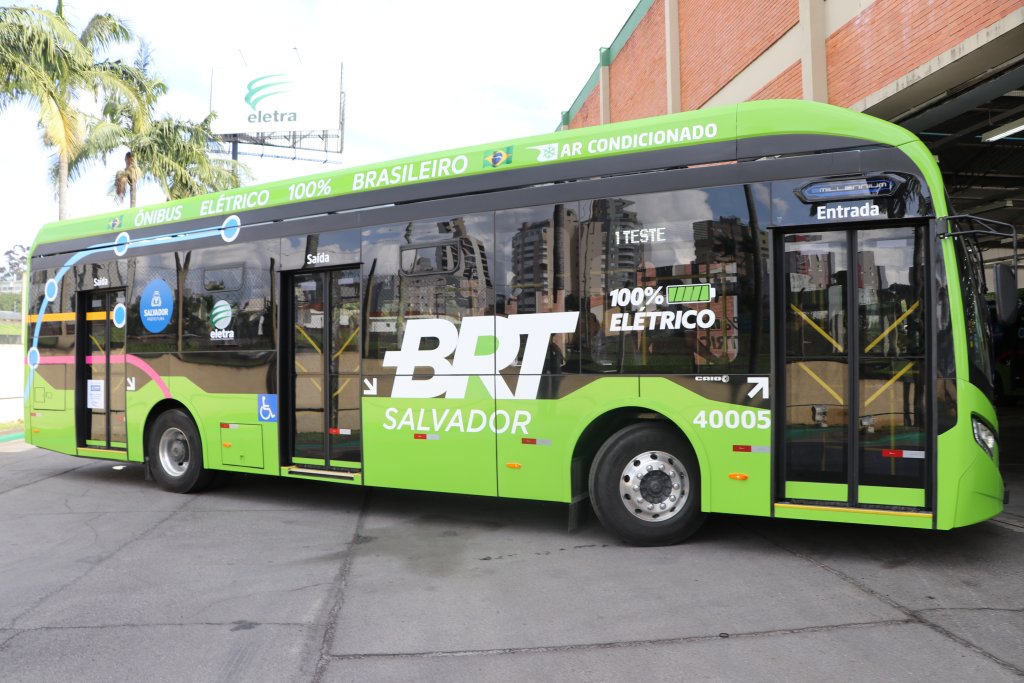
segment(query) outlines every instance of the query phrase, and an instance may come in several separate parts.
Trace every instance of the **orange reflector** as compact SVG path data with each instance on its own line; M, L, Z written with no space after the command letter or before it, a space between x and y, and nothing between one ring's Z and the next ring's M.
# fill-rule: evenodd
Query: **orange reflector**
M523 466L519 463L511 462L510 463L506 463L506 467L510 468L511 469L519 469Z
M748 475L741 473L729 473L729 478L734 480L743 481L748 479Z
M32 429L33 433L38 433L41 431L37 428Z
M224 448L228 448L232 447L232 444L229 442L223 442L223 446Z

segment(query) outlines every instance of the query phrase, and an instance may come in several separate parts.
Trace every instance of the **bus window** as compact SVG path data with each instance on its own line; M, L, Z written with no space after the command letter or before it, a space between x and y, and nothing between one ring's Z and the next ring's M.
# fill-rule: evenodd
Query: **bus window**
M961 288L968 344L969 376L971 382L991 398L993 394L992 373L992 352L990 340L990 328L989 311L984 299L986 290L981 257L976 242L969 236L956 236L955 243L958 263L961 279Z
M507 315L580 311L578 280L573 275L572 245L576 242L579 225L579 206L577 201L555 204L498 211L495 216L496 245L500 252L496 261L494 278L498 286L496 303L498 314ZM581 341L585 334L580 322L575 333L556 333L551 336L547 357L542 370L544 374L579 373ZM591 329L598 331L595 324Z
M576 257L581 275L582 326L589 332L583 342L584 372L687 374L706 372L755 371L768 368L766 238L750 225L747 197L742 187L734 186L603 199L587 202L580 225Z
M458 325L463 316L493 315L495 295L491 274L491 260L493 256L493 213L487 212L374 227L362 231L363 274L365 279L367 329L363 353L365 359L382 359L388 350L398 350L407 320L421 318L442 319Z

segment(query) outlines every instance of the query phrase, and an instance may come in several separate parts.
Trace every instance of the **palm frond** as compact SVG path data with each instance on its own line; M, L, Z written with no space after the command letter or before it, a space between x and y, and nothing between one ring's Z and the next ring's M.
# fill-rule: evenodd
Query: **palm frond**
M103 50L112 45L129 42L133 36L132 32L125 22L111 14L97 14L92 17L83 30L79 39L80 43L92 52Z

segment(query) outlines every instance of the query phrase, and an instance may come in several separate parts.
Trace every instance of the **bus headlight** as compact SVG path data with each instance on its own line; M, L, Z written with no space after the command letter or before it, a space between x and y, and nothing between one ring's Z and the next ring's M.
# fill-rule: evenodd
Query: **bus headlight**
M990 458L994 457L994 452L997 441L996 436L992 429L984 422L976 416L972 416L972 423L974 435L977 442L987 453Z

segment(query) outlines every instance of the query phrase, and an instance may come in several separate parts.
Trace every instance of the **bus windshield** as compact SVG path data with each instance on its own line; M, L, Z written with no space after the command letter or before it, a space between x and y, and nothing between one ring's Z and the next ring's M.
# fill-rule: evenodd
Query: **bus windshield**
M977 240L971 235L961 235L955 240L958 264L961 277L961 290L967 338L968 357L971 383L991 397L994 391L992 380L993 373L990 311L985 299L988 292L984 275L982 256Z

